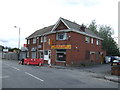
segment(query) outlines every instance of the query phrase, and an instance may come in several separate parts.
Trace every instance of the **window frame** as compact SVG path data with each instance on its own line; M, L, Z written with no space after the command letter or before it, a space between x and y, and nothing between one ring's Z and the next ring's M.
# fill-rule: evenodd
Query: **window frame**
M36 44L37 39L35 38L33 38L33 44Z
M65 32L61 33L57 33L57 35L56 39L58 40L66 40L67 38L67 33L63 33ZM59 35L63 35L63 38L62 39L60 38L61 36Z
M90 37L88 36L85 37L85 42L88 43L90 43Z
M94 38L91 38L91 44L94 44Z

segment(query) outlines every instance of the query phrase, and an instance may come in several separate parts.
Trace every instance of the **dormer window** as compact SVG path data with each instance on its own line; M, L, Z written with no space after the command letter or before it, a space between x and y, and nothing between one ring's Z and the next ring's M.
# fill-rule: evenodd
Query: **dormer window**
M66 40L67 38L67 33L58 33L56 38L58 39L56 40Z

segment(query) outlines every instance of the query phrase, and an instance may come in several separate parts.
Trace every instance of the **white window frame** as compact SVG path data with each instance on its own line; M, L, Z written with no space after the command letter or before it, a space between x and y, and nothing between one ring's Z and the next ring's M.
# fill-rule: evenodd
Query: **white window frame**
M85 42L88 43L90 43L90 37L86 36L85 38Z
M43 37L41 37L41 43L44 42Z
M59 40L66 40L67 38L67 33L57 33L57 35L56 39ZM58 37L61 37L58 35L63 35L63 38L62 39Z
M100 39L99 41L97 38L96 43L96 45L101 45Z
M93 44L94 43L94 39L92 37L91 39L91 43Z
M28 40L28 44L30 44L30 40Z
M36 42L36 38L33 38L33 44L37 43Z
M42 37L45 39L42 41L46 42L47 41L47 37L46 36Z

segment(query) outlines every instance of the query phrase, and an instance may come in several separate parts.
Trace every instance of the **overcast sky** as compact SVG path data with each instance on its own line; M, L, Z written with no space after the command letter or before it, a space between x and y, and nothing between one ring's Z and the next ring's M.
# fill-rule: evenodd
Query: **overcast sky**
M62 17L69 20L74 21L79 24L85 23L83 24L88 24L93 20L95 19L98 25L99 24L110 25L114 30L114 36L112 37L118 37L118 1L120 0L0 0L0 45L11 47L18 47L18 28L14 28L14 26L17 26L21 28L21 46L26 42L25 38L27 37L35 31L44 27L55 24L59 18L60 17Z

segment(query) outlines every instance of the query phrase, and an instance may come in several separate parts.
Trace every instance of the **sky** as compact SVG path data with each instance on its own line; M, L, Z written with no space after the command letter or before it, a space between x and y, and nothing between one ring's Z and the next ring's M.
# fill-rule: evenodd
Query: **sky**
M55 24L60 17L64 18L77 23L80 24L84 23L85 24L90 24L92 20L96 20L96 23L102 25L107 25L112 27L114 31L114 33L113 38L114 36L117 42L118 32L118 1L120 0L0 0L0 45L1 45L14 48L14 47L18 47L19 32L19 27L20 29L20 45L23 46L23 44L26 44L26 39L24 39L37 30L42 28L45 27ZM17 26L18 28L14 28L14 26Z

